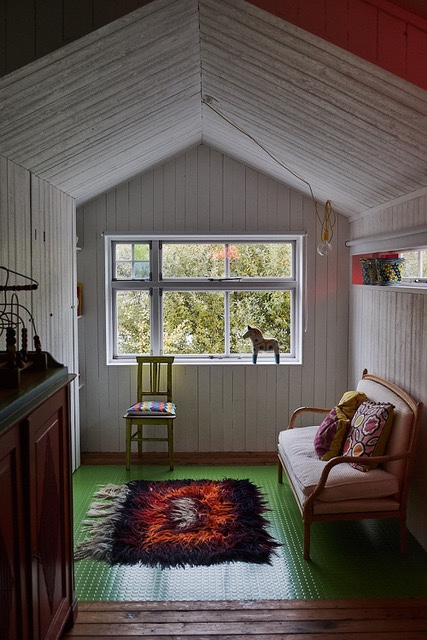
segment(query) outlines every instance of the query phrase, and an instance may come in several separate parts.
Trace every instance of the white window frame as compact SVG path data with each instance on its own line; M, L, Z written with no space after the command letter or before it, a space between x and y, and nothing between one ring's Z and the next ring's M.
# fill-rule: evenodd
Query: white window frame
M417 286L421 288L427 288L427 278L422 275L422 264L423 254L427 253L427 248L418 248L416 249L406 249L398 253L399 257L405 257L405 253L409 252L414 253L418 253L418 275L411 277L402 277L401 281L403 285L404 284L409 284L412 286Z
M126 365L135 363L135 356L123 356L114 353L114 335L115 327L113 303L113 289L134 289L139 280L113 280L113 242L132 243L153 243L154 252L152 262L158 265L159 256L156 248L157 242L194 243L239 243L252 242L257 243L290 242L294 243L293 261L293 276L289 278L268 278L272 290L291 291L292 296L291 311L291 353L280 353L280 364L302 364L303 285L304 243L305 233L251 235L247 234L195 235L159 234L122 234L117 233L104 233L105 267L105 297L106 343L107 365ZM175 354L175 364L252 364L252 353L219 356ZM153 289L186 290L182 279L165 280L158 278L154 269L150 285ZM152 338L161 331L161 306L154 304L151 311L151 325L155 324L158 328L152 334ZM247 290L265 289L265 279L257 284L251 277L248 281ZM236 290L232 283L222 282L220 287L215 290ZM152 355L160 355L159 343L152 339ZM269 360L258 359L259 364L275 364L274 355L270 354ZM206 290L207 284L205 279L200 279L200 290ZM187 290L194 290L194 280L188 285ZM227 326L225 328L225 339L228 340Z

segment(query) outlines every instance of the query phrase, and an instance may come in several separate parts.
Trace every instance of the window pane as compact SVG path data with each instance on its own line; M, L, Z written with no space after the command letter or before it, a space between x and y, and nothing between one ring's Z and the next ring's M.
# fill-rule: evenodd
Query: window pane
M230 297L230 353L252 353L252 344L250 340L241 338L249 325L258 328L265 338L276 338L279 342L281 353L290 353L291 346L290 341L291 291L275 291L271 292L263 291L244 291L242 292L231 292Z
M116 260L131 260L132 258L132 244L130 243L122 244L124 243L116 243L115 246L115 256Z
M163 353L190 354L223 354L225 349L224 332L224 294L220 292L211 292L200 291L180 292L163 292Z
M421 255L422 253L422 272L421 274L423 278L427 278L427 250L422 250Z
M148 243L115 243L115 263L114 276L116 280L125 279L148 279L150 274L150 247Z
M134 246L134 260L139 261L149 262L150 256L150 248L148 243L142 244L136 243L132 246Z
M117 347L117 355L150 353L150 294L146 291L117 291L116 296Z
M292 244L288 243L254 244L255 243L241 244L239 243L227 245L227 250L230 260L230 277L292 277Z
M163 278L204 277L224 277L225 273L224 268L224 255L225 257L224 245L220 244L168 244L164 243L162 249L162 268Z
M412 278L416 278L420 276L420 251L406 251L408 252L403 252L399 255L406 260L403 266L402 275L403 277Z
M149 279L150 267L148 260L143 262L134 262L134 271L133 278L136 279Z
M117 279L128 279L128 280L132 278L132 263L130 262L118 262L117 264L116 262L115 277Z

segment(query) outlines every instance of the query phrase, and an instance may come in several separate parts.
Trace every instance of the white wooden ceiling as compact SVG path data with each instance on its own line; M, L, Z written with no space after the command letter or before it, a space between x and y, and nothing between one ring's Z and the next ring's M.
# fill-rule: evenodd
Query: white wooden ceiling
M310 185L318 201L331 200L338 211L349 216L427 188L427 107L426 92L241 0L155 0L131 14L7 76L0 80L0 152L77 199L79 205L133 176L202 142L308 194Z

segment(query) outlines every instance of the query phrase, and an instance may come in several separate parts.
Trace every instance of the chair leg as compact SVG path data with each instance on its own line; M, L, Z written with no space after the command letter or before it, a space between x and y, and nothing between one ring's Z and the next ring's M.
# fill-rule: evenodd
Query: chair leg
M406 519L406 515L404 515L400 517L400 550L402 554L405 554L407 550L407 534Z
M143 425L138 425L138 457L142 457L142 435Z
M305 560L310 560L310 541L311 527L311 523L309 522L304 521L303 548L303 556Z
M132 424L130 419L127 419L126 422L126 470L130 469L131 447L131 434Z
M169 464L170 470L171 472L174 468L174 451L173 430L173 422L169 422L167 426L168 436L168 448Z

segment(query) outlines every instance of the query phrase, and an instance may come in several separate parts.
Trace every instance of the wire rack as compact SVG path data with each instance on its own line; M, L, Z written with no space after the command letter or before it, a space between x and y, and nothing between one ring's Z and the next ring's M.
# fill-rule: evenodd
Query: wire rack
M34 318L30 310L19 301L19 293L37 290L39 285L37 281L30 277L2 266L0 266L0 344L5 344L5 350L0 352L0 388L12 388L20 385L22 374L31 367L39 370L48 368L46 355L42 350L40 339L36 330ZM34 350L30 350L28 345L30 331ZM16 283L22 280L22 284Z

